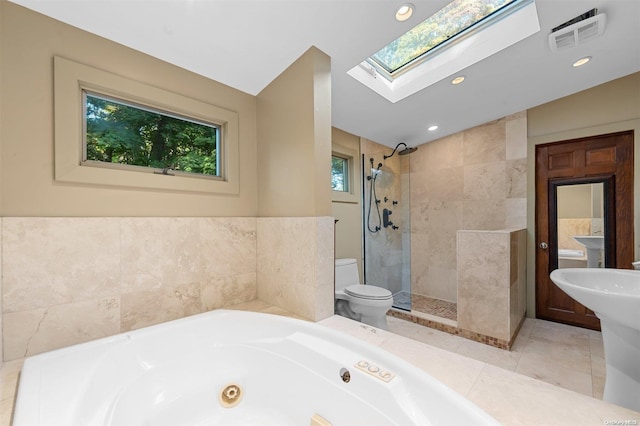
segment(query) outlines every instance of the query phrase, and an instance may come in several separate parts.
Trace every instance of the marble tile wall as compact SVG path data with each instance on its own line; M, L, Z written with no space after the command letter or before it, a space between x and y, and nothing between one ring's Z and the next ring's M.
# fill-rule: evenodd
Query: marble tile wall
M412 292L456 303L458 296L457 282L456 235L458 230L492 230L526 227L526 198L527 152L526 111L422 145L410 158L411 242Z
M496 338L510 344L524 319L526 306L526 229L510 231L459 231L457 235L458 249L458 328Z
M182 317L228 305L255 299L257 293L256 262L257 218L8 218L2 218L2 315L4 360L9 360Z
M258 299L267 303L275 305L303 318L318 321L334 314L334 219L330 217L302 217L296 218L270 217L257 219L257 261Z

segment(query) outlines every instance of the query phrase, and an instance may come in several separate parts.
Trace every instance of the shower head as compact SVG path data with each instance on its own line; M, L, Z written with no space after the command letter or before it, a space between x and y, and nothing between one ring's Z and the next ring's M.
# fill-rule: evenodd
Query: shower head
M418 148L416 147L408 147L398 152L398 155L407 155L417 151Z
M409 147L403 142L399 142L396 146L393 151L389 156L385 155L384 154L383 159L391 158L402 144L405 148L401 150L398 154L401 155L405 155L410 154L416 151L418 149L415 147Z

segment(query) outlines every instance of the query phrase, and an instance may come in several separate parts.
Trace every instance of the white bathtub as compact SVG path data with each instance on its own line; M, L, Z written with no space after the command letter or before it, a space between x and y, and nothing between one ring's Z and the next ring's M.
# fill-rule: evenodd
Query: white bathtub
M320 425L325 420L334 425L422 425L435 424L458 425L496 424L494 420L467 400L415 367L378 348L316 324L266 314L219 310L34 356L25 360L19 384L13 425L158 425L309 425L313 415ZM221 399L221 393L230 383L238 388L227 388L227 400ZM346 370L351 374L348 382L342 379Z

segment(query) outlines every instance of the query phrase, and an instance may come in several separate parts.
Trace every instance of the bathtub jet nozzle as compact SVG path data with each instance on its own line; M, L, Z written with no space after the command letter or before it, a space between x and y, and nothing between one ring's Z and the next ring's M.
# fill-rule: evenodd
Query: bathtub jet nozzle
M219 398L220 404L225 408L229 408L233 407L239 403L243 395L242 390L239 385L235 384L229 384L224 387L220 393Z

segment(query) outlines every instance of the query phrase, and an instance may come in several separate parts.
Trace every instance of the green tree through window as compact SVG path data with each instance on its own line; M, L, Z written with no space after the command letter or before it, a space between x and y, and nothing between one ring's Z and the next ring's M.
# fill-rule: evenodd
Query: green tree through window
M391 74L413 61L423 56L436 47L452 40L458 35L511 4L517 0L454 0L426 20L420 23L373 55L371 59L385 70Z
M336 191L347 192L349 191L348 184L348 160L344 158L337 156L333 155L332 159L331 178L332 190Z
M183 172L215 176L219 176L218 160L220 128L214 125L202 123L131 105L105 97L85 93L86 127L85 144L86 160L163 169L167 168Z

